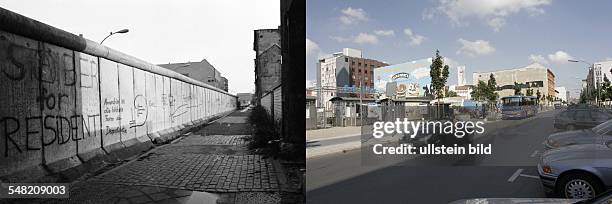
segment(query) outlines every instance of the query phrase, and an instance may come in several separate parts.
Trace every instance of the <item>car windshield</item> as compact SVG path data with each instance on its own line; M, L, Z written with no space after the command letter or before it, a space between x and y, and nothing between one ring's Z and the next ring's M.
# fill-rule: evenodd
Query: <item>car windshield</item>
M592 128L593 131L599 134L604 134L610 130L612 129L612 120L609 120L596 126Z

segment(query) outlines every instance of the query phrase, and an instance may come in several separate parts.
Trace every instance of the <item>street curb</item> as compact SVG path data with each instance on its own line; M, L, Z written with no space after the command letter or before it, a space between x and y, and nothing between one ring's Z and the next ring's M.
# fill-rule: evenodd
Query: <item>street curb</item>
M337 150L330 150L318 153L308 153L308 147L306 150L306 159L310 159L322 157L328 155L337 153L341 153L352 150L359 149L362 147L361 141L358 141L359 145L356 146L350 142L323 147L319 147L317 148L335 149ZM531 117L524 120L517 120L520 122L509 124L508 126L496 127L496 129L505 128L510 128L521 125L525 123L535 119L537 117L533 116L535 117ZM386 144L391 143L396 141L383 141L379 144ZM501 120L497 121L492 121L487 124L491 124L498 123L503 121L505 120ZM484 136L479 136L481 137L474 137L474 139L480 138ZM343 147L342 145L349 146L347 147ZM482 135L484 135L491 136L486 134L481 134ZM345 144L351 144L350 146ZM316 141L318 140L314 140L312 141Z

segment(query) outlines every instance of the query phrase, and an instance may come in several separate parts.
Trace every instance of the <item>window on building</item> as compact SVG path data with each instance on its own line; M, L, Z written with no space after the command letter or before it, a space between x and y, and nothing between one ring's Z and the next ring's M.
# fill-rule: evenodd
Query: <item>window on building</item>
M358 66L361 66L361 62L360 63L359 61Z
M348 58L345 58L345 62L348 62Z
M366 75L368 72L368 70L365 70Z
M350 64L355 65L355 62L353 61L350 62L352 63Z
M371 64L371 66L370 64L371 68L375 68L375 65Z

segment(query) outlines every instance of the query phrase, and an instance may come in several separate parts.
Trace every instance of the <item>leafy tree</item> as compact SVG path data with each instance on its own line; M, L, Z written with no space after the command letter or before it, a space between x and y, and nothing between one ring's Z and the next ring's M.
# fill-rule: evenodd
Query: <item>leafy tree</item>
M608 98L612 98L612 89L610 81L607 77L608 76L604 75L603 83L601 89L602 90L601 95L602 100L604 100Z
M496 93L497 87L497 85L496 80L493 74L490 74L489 79L487 82L487 86L486 97L490 103L490 104L494 104L497 99L499 96L497 92Z
M447 91L445 95L447 97L457 97L458 95L456 92L452 91Z
M513 86L514 90L514 95L522 95L521 90L521 88L517 82L514 82L514 88Z
M481 80L479 80L478 84L474 87L471 93L471 96L472 100L479 101L483 101L487 100L488 84Z
M436 50L435 58L434 58L430 67L431 85L433 93L436 98L443 98L444 94L443 90L447 81L449 74L449 69L448 65L444 65L443 57L441 56L440 55L438 50Z
M538 101L541 101L542 99L542 95L540 91L539 92L539 88L536 92L536 94Z

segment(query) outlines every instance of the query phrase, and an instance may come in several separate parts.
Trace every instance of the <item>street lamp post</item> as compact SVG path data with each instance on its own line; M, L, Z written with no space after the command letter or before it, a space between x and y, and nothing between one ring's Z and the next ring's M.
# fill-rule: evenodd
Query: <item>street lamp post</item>
M100 43L101 44L109 37L113 35L118 33L120 34L129 32L129 29L124 29L114 32L110 32L110 34L103 39Z
M587 64L589 68L589 70L592 70L593 72L593 74L595 74L594 71L595 72L594 68L593 63L588 62L584 60L580 60L568 59L568 62L581 62ZM600 94L599 81L597 80L595 80L595 82L597 93L596 99L595 101L598 106L599 104Z

